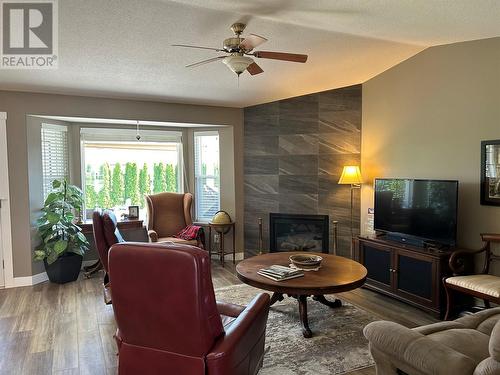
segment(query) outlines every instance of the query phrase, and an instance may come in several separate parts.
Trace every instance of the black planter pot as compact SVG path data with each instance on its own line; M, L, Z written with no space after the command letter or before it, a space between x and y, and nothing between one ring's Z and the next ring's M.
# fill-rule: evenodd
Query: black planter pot
M44 261L45 267L48 277L50 281L55 283L62 284L73 281L77 280L81 267L83 259L83 256L73 253L65 253L64 255L59 257L55 262L49 265L45 259Z

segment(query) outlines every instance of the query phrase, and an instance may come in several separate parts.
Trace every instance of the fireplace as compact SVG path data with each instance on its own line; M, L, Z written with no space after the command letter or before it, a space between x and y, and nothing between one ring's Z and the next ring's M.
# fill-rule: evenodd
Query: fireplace
M291 214L270 213L270 252L289 251L309 251L329 253L329 215L313 215Z

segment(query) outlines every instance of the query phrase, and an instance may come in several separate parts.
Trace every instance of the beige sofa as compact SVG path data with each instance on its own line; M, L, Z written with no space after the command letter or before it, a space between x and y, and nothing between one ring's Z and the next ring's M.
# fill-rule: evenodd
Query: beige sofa
M500 375L500 322L500 307L490 309L452 321L437 323L413 329L409 329L394 322L379 321L368 324L363 331L369 341L370 351L376 363L377 375L387 375L398 374L398 370L410 375Z

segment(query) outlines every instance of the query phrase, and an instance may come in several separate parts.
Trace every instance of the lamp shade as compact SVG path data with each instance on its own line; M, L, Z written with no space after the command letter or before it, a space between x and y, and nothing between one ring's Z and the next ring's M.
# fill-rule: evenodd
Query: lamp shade
M223 63L229 67L232 71L238 75L239 75L247 69L249 65L253 63L253 59L246 56L233 55L229 56L228 56L223 59Z
M339 178L338 184L361 184L362 182L362 178L359 166L344 166L343 169L340 179Z

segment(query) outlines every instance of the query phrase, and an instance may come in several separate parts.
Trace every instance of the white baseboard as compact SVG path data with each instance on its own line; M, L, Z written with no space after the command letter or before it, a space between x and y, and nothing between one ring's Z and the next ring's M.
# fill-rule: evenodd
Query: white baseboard
M43 272L32 276L20 277L15 277L14 279L14 283L11 287L19 287L30 286L38 284L49 280L46 272ZM94 264L97 260L90 260L86 261L83 261L82 266L82 267Z
M46 272L44 272L32 276L22 277L15 277L14 280L14 285L11 287L19 287L30 286L38 284L47 281L48 279Z
M46 272L45 272L32 276L32 285L35 285L44 282L48 280L48 277Z

